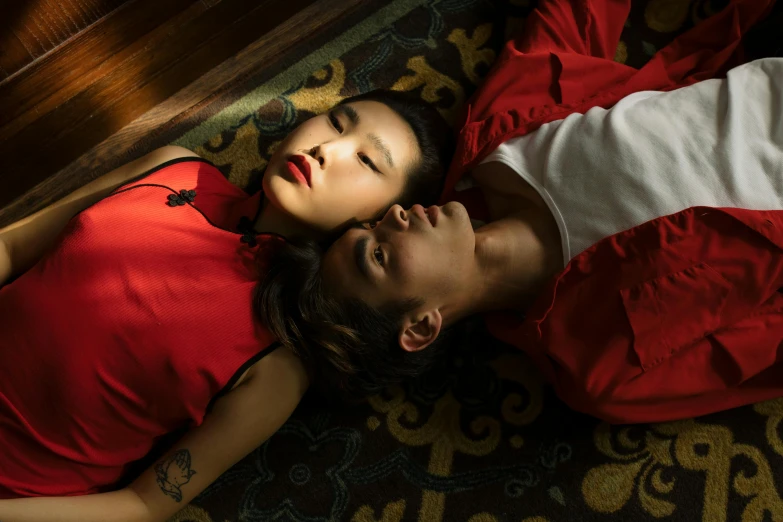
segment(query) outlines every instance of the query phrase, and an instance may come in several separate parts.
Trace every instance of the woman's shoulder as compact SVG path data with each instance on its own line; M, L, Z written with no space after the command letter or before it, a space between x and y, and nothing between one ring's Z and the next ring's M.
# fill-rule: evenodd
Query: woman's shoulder
M192 151L182 147L169 145L153 150L141 158L125 165L118 170L127 171L123 177L125 181L115 190L120 190L136 183L141 182L146 178L164 169L166 166L179 163L196 162L205 161L199 155Z
M293 393L297 393L301 389L302 395L310 383L305 367L300 358L288 348L280 346L248 368L236 382L231 389L236 389L240 384L251 385L262 382L267 383L271 380L277 381L281 379L285 381L284 388Z
M228 181L216 165L186 148L175 146L167 146L156 150L145 156L147 168L117 188L114 192L119 192L142 185L161 185L178 189L185 188L198 191L223 193L227 195L248 197L243 191Z
M199 155L189 149L180 146L172 145L168 145L154 150L150 153L150 157L154 159L152 160L160 163L174 159L190 157L195 158L200 158Z

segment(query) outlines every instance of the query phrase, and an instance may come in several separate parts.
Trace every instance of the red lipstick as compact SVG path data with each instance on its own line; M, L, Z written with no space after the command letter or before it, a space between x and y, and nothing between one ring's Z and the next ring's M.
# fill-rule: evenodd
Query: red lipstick
M301 155L294 155L289 158L287 162L287 167L291 175L300 182L309 186L311 186L311 171L309 163L305 157Z

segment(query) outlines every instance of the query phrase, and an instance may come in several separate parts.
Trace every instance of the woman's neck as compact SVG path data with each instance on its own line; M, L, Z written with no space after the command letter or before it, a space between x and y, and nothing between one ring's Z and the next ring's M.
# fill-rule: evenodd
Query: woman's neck
M559 228L549 214L533 206L483 226L476 231L476 249L478 290L475 294L474 303L477 312L507 309L522 310L529 306L542 290L547 281L563 268Z
M277 234L286 238L306 237L314 239L319 239L318 234L312 229L290 215L284 212L274 205L270 203L267 198L263 198L261 202L261 209L257 218L254 224L254 230L258 233L270 233Z

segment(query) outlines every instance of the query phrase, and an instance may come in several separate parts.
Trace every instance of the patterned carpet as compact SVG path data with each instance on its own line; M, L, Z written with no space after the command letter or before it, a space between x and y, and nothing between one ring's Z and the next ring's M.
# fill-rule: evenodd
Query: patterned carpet
M610 426L570 411L556 399L524 356L491 339L476 322L442 365L426 377L345 411L325 410L308 399L279 433L229 471L171 521L385 521L551 522L608 521L783 521L783 428L783 399L687 421L630 427ZM395 0L378 3L380 10L334 33L334 38L270 79L250 81L190 122L177 136L162 138L191 148L221 167L232 182L255 191L267 160L277 144L296 124L347 96L381 86L413 91L438 105L450 119L490 67L505 38L533 7L527 0ZM643 0L635 2L615 59L639 68L661 46L721 6L711 0Z

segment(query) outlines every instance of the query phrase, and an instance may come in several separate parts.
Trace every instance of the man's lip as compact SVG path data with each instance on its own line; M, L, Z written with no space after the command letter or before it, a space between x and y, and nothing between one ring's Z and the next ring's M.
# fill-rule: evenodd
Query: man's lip
M304 178L304 180L308 186L311 186L311 169L309 163L305 157L301 155L294 155L289 158L288 162L294 166ZM293 171L292 174L297 175Z
M432 224L429 217L421 204L416 204L411 207L410 213L416 215L420 219L428 223Z
M439 206L434 205L427 208L425 212L429 220L433 227L435 227L437 223L439 214Z

